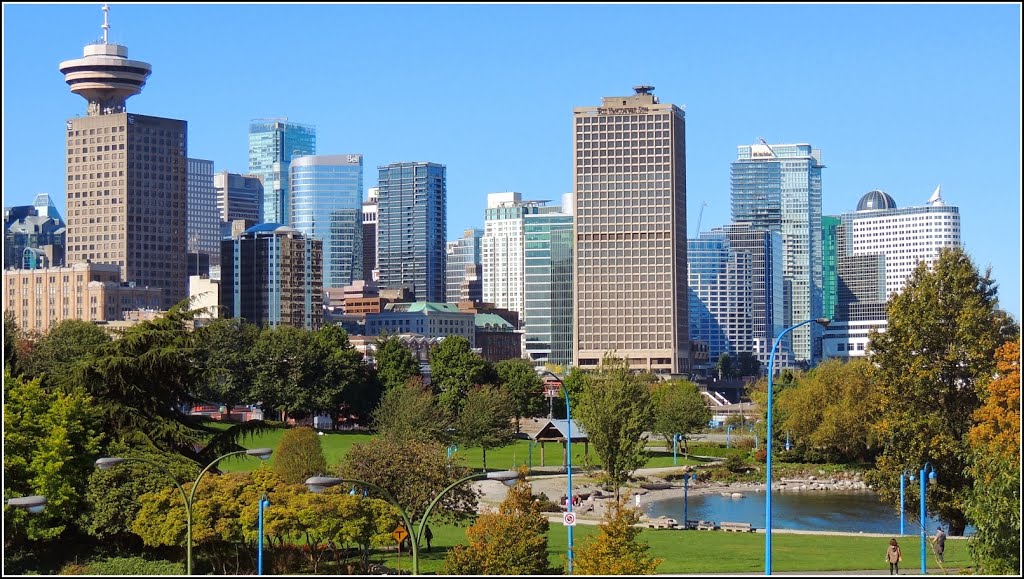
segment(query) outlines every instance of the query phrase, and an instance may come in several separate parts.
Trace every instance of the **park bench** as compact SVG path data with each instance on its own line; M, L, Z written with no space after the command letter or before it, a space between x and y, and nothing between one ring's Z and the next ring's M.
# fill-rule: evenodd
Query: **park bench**
M701 521L695 520L686 520L685 523L684 529L697 529L700 522Z
M671 529L675 528L679 525L676 520L671 518L663 516L648 520L647 524L648 528L665 529Z
M712 521L707 521L701 520L697 521L696 530L715 530L719 527Z
M751 524L747 523L723 522L720 525L721 530L725 531L740 532L753 532L754 529L752 528Z

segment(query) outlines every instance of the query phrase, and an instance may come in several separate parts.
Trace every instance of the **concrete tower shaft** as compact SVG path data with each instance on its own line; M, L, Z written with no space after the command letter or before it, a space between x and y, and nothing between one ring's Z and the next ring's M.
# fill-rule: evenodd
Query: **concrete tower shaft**
M125 112L125 102L129 97L140 93L152 69L149 63L127 59L127 50L125 46L106 42L109 26L107 19L108 6L104 5L103 40L99 42L85 46L83 58L61 62L59 68L72 92L88 100L87 115L92 116Z

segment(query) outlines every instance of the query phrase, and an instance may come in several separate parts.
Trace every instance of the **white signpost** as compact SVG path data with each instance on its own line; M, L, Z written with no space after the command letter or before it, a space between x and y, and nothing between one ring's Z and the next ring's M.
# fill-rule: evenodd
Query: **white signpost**
M563 513L563 526L576 526L576 517L575 513L571 512Z

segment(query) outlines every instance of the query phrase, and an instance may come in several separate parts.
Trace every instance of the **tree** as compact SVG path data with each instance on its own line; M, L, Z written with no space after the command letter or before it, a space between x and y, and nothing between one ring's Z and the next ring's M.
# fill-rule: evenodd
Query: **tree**
M59 386L70 385L74 375L75 364L95 354L104 346L110 343L111 339L107 332L95 324L83 320L69 319L57 324L35 342L28 357L20 361L21 367L28 376L43 378L45 384Z
M17 343L22 339L20 326L18 325L12 310L4 310L3 334L4 356L3 361L5 366L11 366L13 372L17 373L18 368Z
M413 522L421 518L429 503L446 487L471 473L467 468L458 465L448 457L444 446L440 443L411 440L401 442L388 438L381 438L368 443L354 444L344 458L338 469L339 475L345 478L361 480L378 485L387 490L406 511ZM468 481L446 493L432 512L432 519L452 521L474 515L477 507L477 494Z
M483 383L489 372L489 364L479 355L473 352L467 339L461 336L451 335L432 347L430 360L431 370L431 383L435 393L439 394L438 403L452 418L459 414L466 393L471 386Z
M574 412L587 435L590 443L600 458L608 481L615 486L615 495L619 497L619 487L627 480L630 473L644 464L646 460L645 446L648 440L642 435L654 425L654 414L649 390L650 376L631 373L623 359L606 357L596 373L589 376Z
M737 372L739 376L759 376L762 372L762 363L750 352L741 352L738 354L737 365Z
M327 324L312 334L310 355L314 365L318 367L314 381L314 390L311 401L313 410L329 414L332 418L332 424L336 425L343 411L353 410L363 415L367 414L379 404L380 390L371 375L369 367L364 363L362 354L351 345L346 332L339 325Z
M309 476L326 474L327 468L326 461L318 434L311 427L298 427L286 430L283 435L273 457L272 471L285 483L294 484L303 483Z
M519 433L519 423L521 418L542 415L544 408L544 401L541 395L543 382L535 371L531 362L524 359L509 359L496 363L495 367L501 387L508 393L514 405L515 425L516 432Z
M653 405L655 409L654 430L670 441L675 434L681 434L684 444L684 453L688 453L687 441L690 435L703 431L713 416L696 384L686 380L675 380L656 384L652 392Z
M419 364L408 347L404 345L398 337L394 335L382 334L376 341L375 357L377 374L386 391L406 384L409 379L420 375Z
M4 500L27 495L44 495L47 499L47 506L43 513L30 516L20 509L4 506L5 536L37 540L55 538L74 525L83 509L83 499L89 475L93 469L93 461L97 458L102 440L101 419L92 399L79 387L66 392L58 390L46 391L38 380L12 376L9 367L5 367L3 380L4 392Z
M306 417L312 412L314 384L319 377L316 361L312 355L312 332L305 329L282 325L275 328L263 328L252 351L256 366L252 394L253 399L260 402L265 409L276 409L282 413L282 419L289 417L298 418Z
M473 387L468 393L461 413L455 422L456 440L464 447L482 447L483 469L486 470L486 453L489 448L499 448L512 443L515 439L515 430L512 420L515 409L507 391L490 385Z
M105 470L93 468L89 475L85 499L89 519L84 528L90 535L105 542L112 542L123 548L131 548L139 538L131 531L131 525L140 510L139 498L146 493L160 491L172 485L168 474L143 462L129 460L115 468ZM123 444L116 444L107 449L107 455L128 458L141 458L163 465L175 481L193 481L200 471L196 463L176 454L133 449Z
M457 545L448 552L444 565L444 573L458 575L539 575L548 573L547 540L546 533L550 525L532 497L532 487L525 479L525 469L521 469L519 479L499 506L497 514L483 514L465 531L470 545Z
M255 400L251 397L257 361L252 358L253 349L260 334L259 327L240 318L218 318L196 330L199 357L205 369L204 377L199 383L197 396L204 401L220 403L227 407L227 414L230 415L232 408Z
M639 522L639 512L625 504L621 499L617 499L606 512L597 535L586 538L581 547L576 548L573 573L581 575L631 575L654 574L662 561L648 554L649 545L645 542L639 541L638 537L643 530L635 525Z
M1020 574L1021 501L1020 496L1020 420L1021 414L1020 383L1020 341L1015 340L1003 344L996 352L997 376L984 387L984 403L975 413L976 424L971 430L968 437L972 450L971 474L976 482L968 496L966 514L977 530L969 543L969 550L984 574Z
M378 433L385 437L400 442L408 440L429 441L447 441L449 420L444 412L436 405L435 398L430 389L424 386L419 378L411 378L407 384L387 390L379 405L373 412L373 422Z
M907 468L917 468L929 461L940 474L937 484L927 493L928 509L950 525L950 535L961 535L967 523L963 505L975 482L968 469L970 452L966 436L973 424L972 415L979 406L979 386L993 374L996 348L1002 343L1003 320L997 312L996 286L989 273L981 276L966 253L960 248L942 250L931 269L922 261L909 278L903 291L892 298L888 305L888 325L885 333L870 333L870 359L878 368L878 386L882 402L875 428L884 448L869 479L876 486L883 500L898 505L898 474Z
M720 379L727 379L733 377L734 374L733 361L731 357L728 353L722 353L719 358L716 366L716 370Z

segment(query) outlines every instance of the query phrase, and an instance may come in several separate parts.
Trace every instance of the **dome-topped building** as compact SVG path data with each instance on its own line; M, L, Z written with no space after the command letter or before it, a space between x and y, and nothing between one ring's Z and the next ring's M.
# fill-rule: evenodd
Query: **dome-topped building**
M896 203L892 197L883 191L877 190L872 190L864 195L858 203L856 211L872 211L896 209L897 207Z

